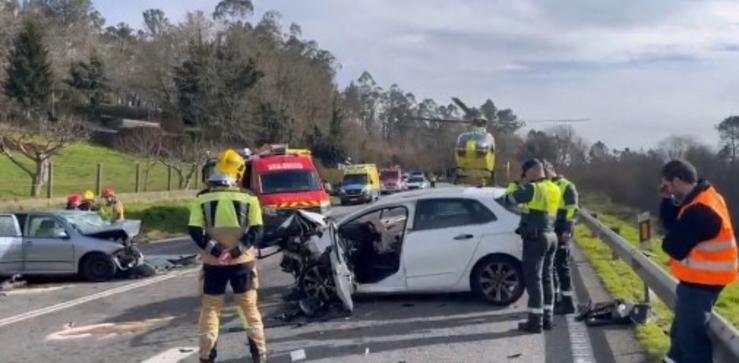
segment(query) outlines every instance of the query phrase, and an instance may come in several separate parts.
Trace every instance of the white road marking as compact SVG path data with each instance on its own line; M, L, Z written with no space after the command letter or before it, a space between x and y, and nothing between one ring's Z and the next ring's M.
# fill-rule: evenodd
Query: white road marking
M146 286L154 284L185 275L197 272L197 270L186 270L171 273L130 284L110 289L91 295L71 300L66 302L35 310L2 319L0 319L0 327L5 326L52 313L74 307L89 302L112 296Z
M592 363L596 362L589 337L589 333L586 325L582 322L577 322L575 319L575 314L570 314L565 316L569 338L571 346L572 356L574 363ZM578 302L576 294L573 293L572 296L575 306L578 306ZM570 264L574 264L573 260Z
M141 362L144 363L176 363L188 357L197 353L199 349L196 347L178 347L167 350Z

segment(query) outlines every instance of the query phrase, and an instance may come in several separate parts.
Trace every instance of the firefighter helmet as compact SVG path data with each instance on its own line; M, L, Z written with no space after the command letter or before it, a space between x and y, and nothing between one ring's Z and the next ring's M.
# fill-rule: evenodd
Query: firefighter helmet
M246 167L244 159L239 153L232 149L228 149L219 154L219 155L214 168L211 173L208 179L208 182L214 184L222 184L235 185L243 176Z

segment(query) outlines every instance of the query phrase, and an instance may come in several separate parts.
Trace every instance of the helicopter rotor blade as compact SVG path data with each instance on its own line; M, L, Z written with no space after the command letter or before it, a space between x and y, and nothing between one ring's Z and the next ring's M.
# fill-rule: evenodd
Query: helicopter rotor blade
M408 119L419 121L435 122L446 123L466 124L470 124L471 122L470 120L454 119L431 118L423 117L412 117Z
M591 119L587 118L582 118L578 119L556 119L534 120L521 120L528 124L533 123L581 123L593 121Z
M457 97L452 97L452 101L458 106L465 112L465 115L469 115L472 112L470 108L463 102Z

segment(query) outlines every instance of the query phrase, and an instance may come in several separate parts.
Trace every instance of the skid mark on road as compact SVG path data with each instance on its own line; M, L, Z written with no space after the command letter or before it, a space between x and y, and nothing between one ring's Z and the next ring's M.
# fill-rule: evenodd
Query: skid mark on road
M151 285L189 274L193 274L198 271L195 269L191 270L187 270L174 272L134 283L107 290L91 295L75 299L69 301L44 308L31 311L21 314L6 318L0 320L0 327L2 327L37 317L49 314L108 297L133 290L142 287Z

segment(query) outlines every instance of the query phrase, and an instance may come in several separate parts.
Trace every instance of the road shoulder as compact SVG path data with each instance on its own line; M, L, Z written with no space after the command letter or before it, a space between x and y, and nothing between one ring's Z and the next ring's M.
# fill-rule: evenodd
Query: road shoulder
M587 327L597 362L602 363L636 363L649 362L647 352L640 344L636 338L634 328L627 326L606 326L602 327ZM604 302L614 299L604 288L595 271L577 245L572 243L572 262L575 266L573 270L573 282L575 285L578 299L582 304L589 301L598 302Z

